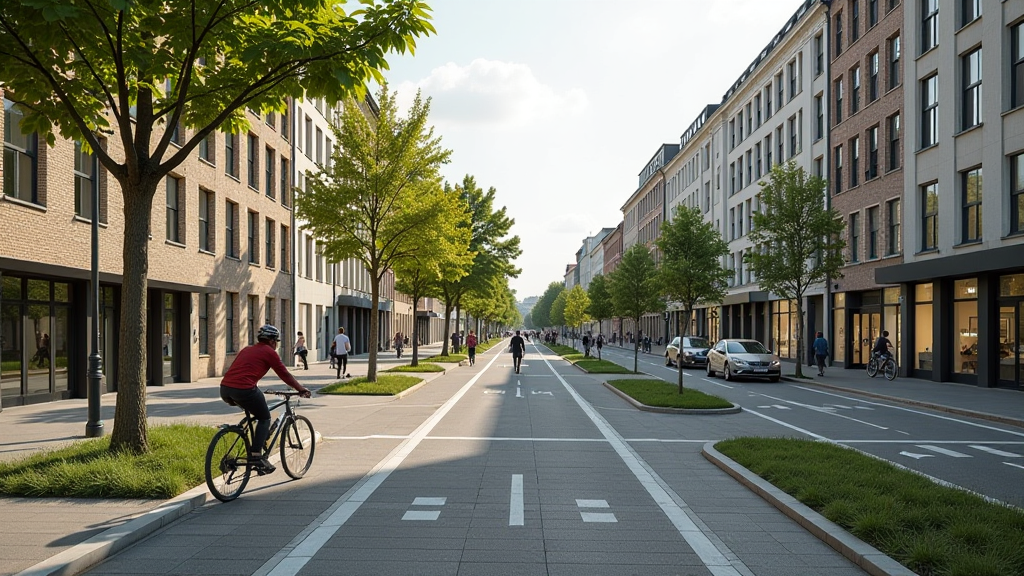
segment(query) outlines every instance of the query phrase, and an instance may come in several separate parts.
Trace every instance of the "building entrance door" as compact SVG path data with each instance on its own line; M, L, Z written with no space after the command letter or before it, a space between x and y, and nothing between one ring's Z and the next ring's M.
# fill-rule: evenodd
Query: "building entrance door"
M1001 384L1024 389L1024 299L1007 300L1003 298L1000 302L1000 314L998 327L999 357L999 377Z
M881 314L877 312L853 312L853 324L850 336L851 365L862 367L868 362L873 344L881 332Z

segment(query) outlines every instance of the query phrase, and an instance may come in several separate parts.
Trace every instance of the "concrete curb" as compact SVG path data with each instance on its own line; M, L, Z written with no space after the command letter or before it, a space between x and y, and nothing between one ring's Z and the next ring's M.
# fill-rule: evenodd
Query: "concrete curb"
M732 408L710 409L694 409L663 407L651 406L640 403L625 393L606 382L601 383L608 389L638 409L643 411L659 413L676 414L703 415L717 415L734 414L742 412L742 408L740 406L733 404Z
M1024 428L1024 419L1017 419L1006 416L976 411L934 403L909 399L901 397L888 395L809 380L799 379L783 375L782 379L789 382L807 384L831 390L899 403L907 405L925 408L948 413Z
M875 548L857 538L838 525L834 523L716 450L713 442L707 442L702 449L702 455L717 466L795 521L811 533L873 576L917 576L914 572L894 560Z
M107 530L19 573L15 576L73 576L81 573L134 544L206 503L209 495L206 485L204 484L165 502L155 509L122 525Z

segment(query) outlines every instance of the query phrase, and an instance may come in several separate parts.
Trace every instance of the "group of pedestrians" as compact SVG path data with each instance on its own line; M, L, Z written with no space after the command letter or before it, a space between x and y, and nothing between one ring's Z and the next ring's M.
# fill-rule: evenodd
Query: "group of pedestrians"
M600 359L602 350L605 343L605 338L600 332L595 338L590 330L582 336L582 342L584 349L585 357L591 357L591 349L596 347L598 359Z

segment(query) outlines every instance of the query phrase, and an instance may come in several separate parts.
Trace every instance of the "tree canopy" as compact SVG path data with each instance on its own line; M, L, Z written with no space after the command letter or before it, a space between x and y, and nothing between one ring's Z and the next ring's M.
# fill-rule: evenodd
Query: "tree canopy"
M531 313L533 318L533 322L538 329L542 329L555 325L551 320L550 312L552 304L558 295L564 288L564 283L555 281L549 284L545 291L535 304Z
M803 333L803 296L809 288L828 279L841 277L840 268L844 265L843 251L846 242L841 237L845 226L841 217L836 211L825 208L826 182L820 178L808 176L803 168L792 161L773 167L768 180L761 182L760 199L766 210L753 213L754 227L749 236L758 248L747 253L746 258L761 288L795 302L797 310L796 338L797 342L796 375L802 377Z
M614 307L608 287L608 283L604 275L596 275L591 281L587 290L587 294L590 300L588 311L591 317L599 323L598 331L599 333L603 330L600 324L603 320L615 316Z
M656 265L649 249L641 244L636 244L625 251L617 267L609 276L609 290L617 315L633 319L635 324L639 326L640 318L646 314L664 311L664 303L659 289ZM634 346L634 373L638 370L638 348L641 339L637 337Z
M244 0L166 0L158 2L130 2L122 0L84 0L73 2L40 2L33 0L0 1L0 80L6 96L26 113L20 127L24 133L37 132L51 145L58 135L81 142L120 186L124 202L123 274L118 367L118 397L110 446L113 451L147 452L146 365L148 246L153 199L163 178L183 161L214 131L240 132L249 127L244 110L284 111L289 97L325 98L330 105L363 94L368 80L382 81L389 54L413 52L418 38L433 33L427 4L416 0L367 0L350 14L339 4L325 0L251 2ZM178 125L188 128L187 137L170 146ZM105 146L108 137L118 144Z
M583 324L591 320L588 310L590 303L589 297L584 289L580 285L576 285L567 293L564 315L567 324L575 328L579 327Z

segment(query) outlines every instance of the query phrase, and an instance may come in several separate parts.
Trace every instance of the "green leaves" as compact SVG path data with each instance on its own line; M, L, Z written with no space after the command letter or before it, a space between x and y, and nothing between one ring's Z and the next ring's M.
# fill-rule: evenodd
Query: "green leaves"
M679 206L670 222L663 223L657 244L663 255L659 273L659 282L662 293L671 300L681 303L688 317L698 303L717 303L725 296L727 279L731 273L722 266L722 260L728 253L728 245L710 221L705 221L697 207ZM688 320L684 326L689 326Z
M577 327L591 320L588 310L590 306L590 299L586 291L579 285L575 285L567 294L564 312L565 319L565 323L570 326Z
M598 274L592 279L588 287L587 292L590 302L588 312L595 320L600 321L614 316L614 307L605 276Z
M649 249L641 244L636 244L628 249L623 255L618 266L609 276L609 291L617 315L639 320L644 314L664 311L664 303L661 295L655 263Z

